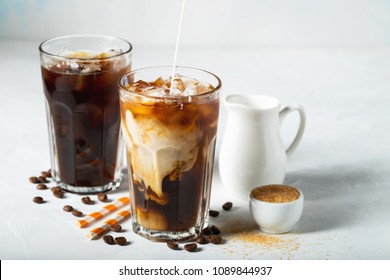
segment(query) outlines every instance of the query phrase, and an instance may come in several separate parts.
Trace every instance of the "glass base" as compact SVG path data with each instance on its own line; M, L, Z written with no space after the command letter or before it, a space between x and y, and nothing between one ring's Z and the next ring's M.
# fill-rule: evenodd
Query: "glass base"
M118 178L118 179L105 185L101 186L74 186L66 184L60 181L56 182L61 189L63 189L68 192L80 194L95 194L110 191L115 189L119 187L122 178Z
M144 227L135 222L133 222L133 231L137 234L147 239L154 241L162 242L173 241L188 241L196 239L199 235L200 234L200 230L195 227L193 227L187 230L179 231L167 231L153 230L147 229Z

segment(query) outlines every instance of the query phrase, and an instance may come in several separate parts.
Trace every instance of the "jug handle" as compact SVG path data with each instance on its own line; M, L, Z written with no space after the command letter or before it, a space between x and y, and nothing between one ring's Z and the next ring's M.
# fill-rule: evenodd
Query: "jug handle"
M294 151L300 142L302 138L304 132L306 121L306 116L304 108L300 105L289 105L279 112L280 123L282 123L286 116L290 113L296 111L299 113L300 119L299 127L296 135L294 139L290 145L286 150L286 154L288 158Z

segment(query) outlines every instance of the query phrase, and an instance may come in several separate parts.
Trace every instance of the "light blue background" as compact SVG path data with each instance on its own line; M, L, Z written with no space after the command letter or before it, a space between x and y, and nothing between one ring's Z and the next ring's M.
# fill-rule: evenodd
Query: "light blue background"
M390 0L384 0L271 0L187 0L181 44L185 46L319 46L380 45L390 43ZM0 37L32 38L40 40L55 36L73 33L99 33L123 37L139 45L166 46L174 45L181 4L181 0L107 0L0 0Z

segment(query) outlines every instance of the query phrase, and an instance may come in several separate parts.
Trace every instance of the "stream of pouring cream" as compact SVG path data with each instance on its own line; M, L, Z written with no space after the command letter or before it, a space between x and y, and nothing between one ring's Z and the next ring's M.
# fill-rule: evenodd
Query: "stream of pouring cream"
M177 61L177 56L180 38L182 22L184 12L185 4L186 0L183 0L182 3L181 13L180 16L178 28L176 40L176 44L175 49L174 58L172 70L171 79L171 83L170 90L169 94L171 95L173 90L173 86L175 74L175 70Z

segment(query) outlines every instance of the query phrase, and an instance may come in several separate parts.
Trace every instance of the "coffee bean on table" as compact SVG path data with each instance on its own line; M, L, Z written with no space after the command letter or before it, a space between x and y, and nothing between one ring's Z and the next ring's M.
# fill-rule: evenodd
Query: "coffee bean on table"
M209 210L209 215L212 217L217 217L219 215L219 211L213 210Z
M71 212L73 209L74 208L70 205L65 205L63 208L63 210L67 212Z
M50 190L52 191L53 195L57 197L58 198L63 198L64 194L64 190L62 189L58 186L54 187L53 186Z
M122 230L122 229L121 225L117 224L112 225L110 226L110 230L114 231L115 232L121 232Z
M39 178L39 182L44 183L49 183L49 182L46 177L42 176L39 176L38 180Z
M208 242L204 235L202 234L200 235L196 238L195 242L199 244L207 244Z
M58 186L54 186L56 187L52 187L51 190L53 192L58 191L62 191L62 189Z
M58 198L63 198L64 196L64 192L61 190L55 190L57 191L53 191L53 195Z
M205 228L202 230L202 232L205 236L206 234L206 236L211 234L211 227L209 226Z
M40 183L35 187L39 190L45 190L49 188L44 184Z
M35 184L40 183L40 179L39 181L38 177L34 176L30 177L29 180L30 182Z
M110 235L106 235L103 237L103 241L108 244L111 245L112 245L116 244L115 239Z
M194 252L197 248L197 244L195 243L188 243L190 244L186 244L184 247L185 250L190 252Z
M41 176L44 177L50 178L51 177L51 173L50 173L47 171L41 171Z
M223 204L222 208L227 211L231 209L233 205L232 202L225 202L227 203Z
M104 202L108 201L106 200L108 199L106 194L104 193L99 193L97 196L99 201Z
M90 198L89 196L84 196L86 197L82 197L81 200L83 203L89 205L94 204L94 203Z
M210 243L215 244L221 244L222 240L222 238L220 236L216 235L210 235L209 238Z
M168 247L173 250L177 250L179 246L178 243L177 243L173 241L168 241L167 244Z
M41 204L45 202L42 197L38 196L37 196L33 198L33 202L38 203L36 204Z
M217 235L221 233L220 229L214 225L212 225L211 228L211 234L213 235Z
M123 246L127 244L127 241L125 237L121 236L117 237L115 239L116 244L121 245L119 246Z
M83 213L80 211L74 209L72 210L71 211L71 212L74 216L79 217L83 216Z

